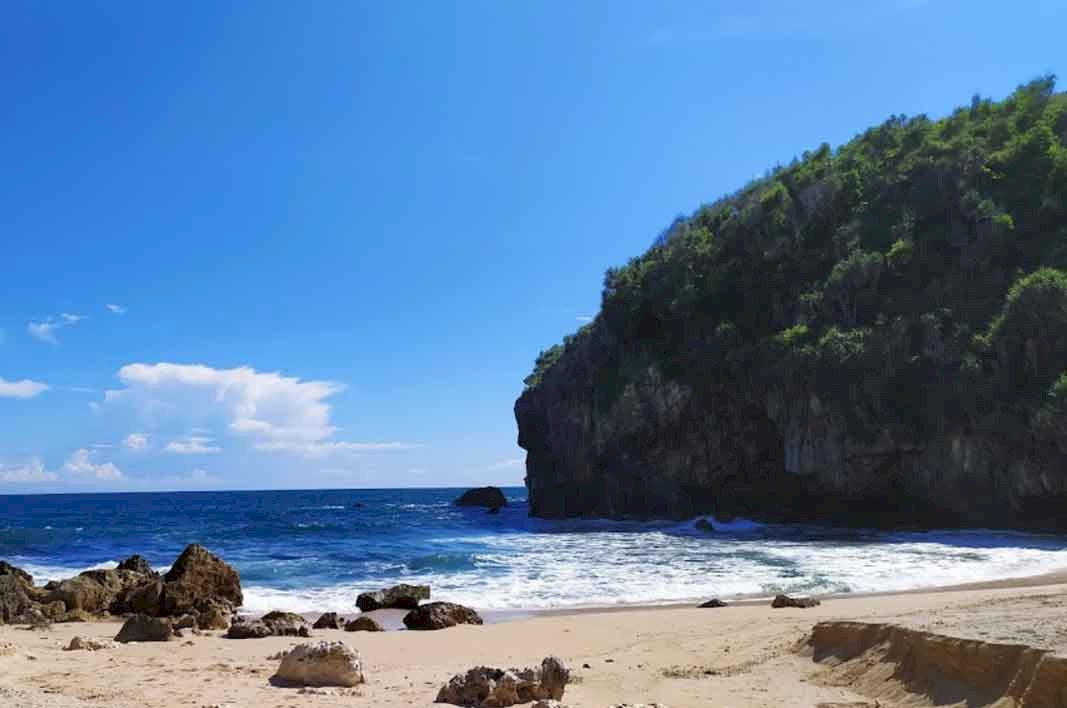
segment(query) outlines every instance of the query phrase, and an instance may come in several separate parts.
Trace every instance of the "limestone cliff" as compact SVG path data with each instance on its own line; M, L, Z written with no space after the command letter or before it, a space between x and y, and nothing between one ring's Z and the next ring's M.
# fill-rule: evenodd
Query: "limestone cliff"
M672 224L647 253L606 275L602 309L593 323L542 355L515 407L532 514L541 516L684 517L710 512L774 519L874 525L967 526L1067 529L1067 147L1067 99L1046 81L1027 85L1003 103L977 102L941 121L893 119L834 152L825 147L735 194Z

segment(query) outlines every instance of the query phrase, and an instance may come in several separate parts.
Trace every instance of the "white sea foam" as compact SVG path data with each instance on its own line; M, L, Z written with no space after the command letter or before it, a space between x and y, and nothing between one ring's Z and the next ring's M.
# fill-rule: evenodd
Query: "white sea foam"
M898 534L847 540L782 540L744 531L758 531L758 526L736 521L735 533L728 536L679 535L676 530L612 530L571 533L508 533L438 540L442 547L458 546L475 549L471 568L410 573L328 586L288 590L256 586L246 587L245 602L248 610L352 611L357 593L395 582L430 583L434 597L486 609L542 609L644 603L680 602L711 597L763 596L779 592L827 593L893 591L1033 575L1067 567L1067 540L1020 535L980 533Z
M67 579L87 570L112 569L117 567L118 562L113 560L105 561L93 565L79 567L73 566L51 565L20 561L17 556L10 562L31 574L34 578L35 583L42 584L54 580Z

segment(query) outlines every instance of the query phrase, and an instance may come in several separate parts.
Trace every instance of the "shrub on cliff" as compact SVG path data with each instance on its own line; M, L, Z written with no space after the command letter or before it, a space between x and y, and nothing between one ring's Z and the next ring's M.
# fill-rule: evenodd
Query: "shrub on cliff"
M1000 103L978 98L943 119L895 116L836 150L824 145L684 219L676 219L647 252L605 275L601 312L579 341L600 343L594 357L570 341L542 352L526 387L569 386L565 378L554 378L571 356L583 356L598 405L605 410L648 366L707 395L730 386L749 398L763 388L805 383L849 421L853 434L902 429L920 439L944 428L999 425L1011 415L1025 428L1067 361L1067 232L1067 94L1055 93L1053 76L1025 84Z

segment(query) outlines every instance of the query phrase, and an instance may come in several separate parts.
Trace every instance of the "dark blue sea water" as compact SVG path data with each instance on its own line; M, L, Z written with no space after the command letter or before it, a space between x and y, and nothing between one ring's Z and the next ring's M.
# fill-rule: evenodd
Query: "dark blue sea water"
M505 489L511 504L498 515L451 505L461 489L430 489L0 496L0 557L30 570L40 582L94 567L107 567L136 552L164 570L189 542L204 544L240 570L249 612L275 609L352 611L357 592L401 581L431 582L435 598L453 600L484 609L530 609L679 601L697 598L789 592L840 592L902 589L1032 574L1067 567L1067 537L987 532L888 533L755 524L744 520L718 525L719 531L711 535L695 530L691 522L546 521L528 518L525 489Z

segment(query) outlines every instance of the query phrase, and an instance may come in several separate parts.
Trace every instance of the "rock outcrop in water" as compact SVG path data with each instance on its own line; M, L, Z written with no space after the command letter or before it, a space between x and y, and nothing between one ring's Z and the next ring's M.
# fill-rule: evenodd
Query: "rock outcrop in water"
M473 507L486 507L490 509L498 509L507 505L507 498L499 488L492 486L471 489L466 491L453 502L458 506Z
M515 408L533 516L686 517L721 512L761 519L874 525L965 526L1067 530L1067 246L1067 95L1054 93L1051 79L1023 86L1003 103L978 100L943 120L894 118L835 151L826 146L672 225L646 254L606 274L601 310L592 323L541 355Z

